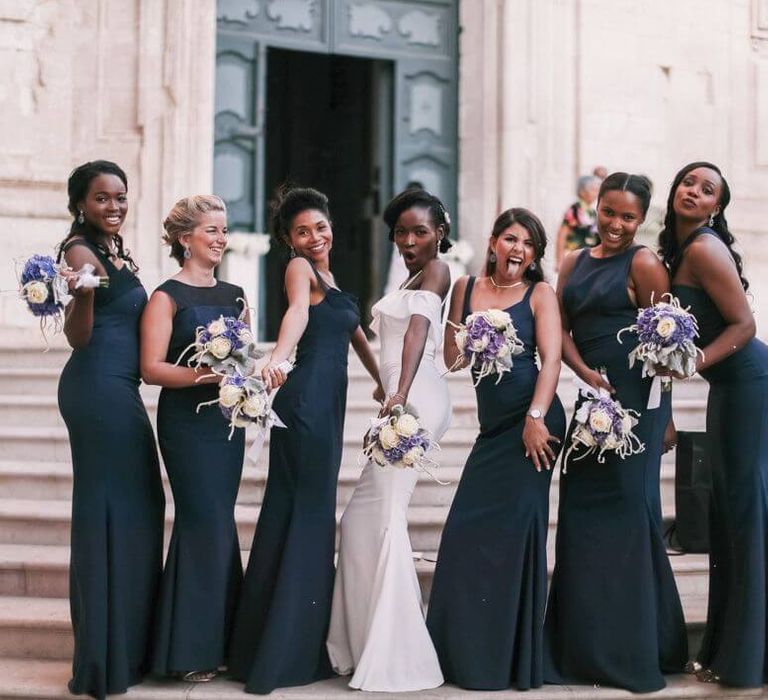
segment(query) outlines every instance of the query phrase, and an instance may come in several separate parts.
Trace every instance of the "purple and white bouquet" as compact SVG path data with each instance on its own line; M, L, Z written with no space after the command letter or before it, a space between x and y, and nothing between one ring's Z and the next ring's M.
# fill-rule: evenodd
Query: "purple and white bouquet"
M40 318L42 329L50 321L55 329L59 328L63 318L64 309L72 298L67 279L62 273L65 268L50 256L35 254L25 261L19 275L20 295L33 315ZM87 263L77 274L76 287L96 288L109 286L109 278L94 275L95 267Z
M245 428L253 424L266 431L274 425L285 427L271 408L271 403L263 381L257 376L244 376L236 372L222 379L219 388L218 397L211 401L202 403L197 406L198 412L202 406L218 404L223 415L228 419L230 427L229 439L231 439L236 428Z
M638 309L637 320L634 324L619 331L616 338L621 342L622 333L629 331L637 334L638 344L629 354L629 368L633 367L636 361L642 362L642 377L655 377L649 398L648 408L657 408L660 404L660 392L671 390L671 377L657 377L657 365L688 377L694 376L696 369L697 356L704 353L694 343L699 334L697 320L687 309L682 307L678 299L670 294L664 294L669 300L656 302L649 307Z
M524 344L519 340L516 329L508 312L497 309L489 309L468 315L464 324L459 325L455 337L456 344L461 353L457 361L457 365L466 360L476 372L475 387L484 377L498 373L497 384L501 381L503 373L509 371L513 365L512 356L521 354L524 350Z
M608 392L602 389L598 391L582 382L577 382L584 400L574 414L575 425L571 434L571 443L563 459L563 473L567 472L568 459L573 455L573 461L578 461L596 452L598 463L605 463L605 452L615 452L621 459L643 452L646 447L632 431L638 422L639 413L632 409L624 408L619 401L612 399Z
M414 413L398 405L393 407L391 414L382 418L372 419L363 450L363 456L383 467L410 468L417 468L428 473L427 465L436 466L435 462L426 456L430 450L439 449L439 445L422 426Z
M183 351L179 358L178 363L190 349L195 350L187 360L187 364L198 369L203 366L210 368L212 373L222 376L238 374L246 378L253 373L256 361L264 355L256 347L256 342L247 323L243 319L245 312L238 318L221 316L196 329L195 341Z

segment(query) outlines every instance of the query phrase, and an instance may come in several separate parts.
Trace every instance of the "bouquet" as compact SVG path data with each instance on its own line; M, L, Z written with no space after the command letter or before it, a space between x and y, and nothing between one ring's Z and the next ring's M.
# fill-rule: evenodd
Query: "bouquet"
M596 452L598 463L605 463L605 452L613 451L622 459L644 451L645 446L633 432L633 428L638 424L639 412L622 407L621 403L611 398L605 389L596 390L582 382L578 382L581 394L585 399L574 414L575 425L571 434L571 444L566 453L563 462L563 473L567 473L567 463L571 455L579 452L584 448L583 453L573 458L575 462Z
M45 255L34 255L25 261L19 276L20 295L33 315L40 318L41 327L44 332L46 323L50 321L54 325L54 329L59 329L62 323L64 309L72 298L67 279L62 273L65 268L56 262L53 257ZM94 265L86 264L77 274L76 287L96 288L109 286L109 277L99 277L93 274L95 270Z
M495 373L499 375L495 384L500 383L503 373L512 369L512 356L521 354L524 350L524 345L519 339L509 313L495 308L470 314L467 318L465 324L459 325L455 337L456 344L461 353L454 367L459 365L463 360L467 360L472 368L476 370L475 387L485 377Z
M697 355L703 354L693 341L699 336L696 318L686 309L682 307L678 299L669 294L665 294L669 301L660 301L649 307L638 310L636 323L619 331L616 338L621 342L621 334L627 331L636 332L639 344L629 353L629 368L633 367L636 361L642 362L642 377L655 377L649 397L648 408L657 408L660 404L660 392L671 390L671 377L656 377L656 367L660 366L688 377L695 375Z
M427 457L427 452L433 449L439 449L439 445L434 441L426 430L422 428L414 412L397 405L392 408L391 414L382 418L371 419L371 426L365 438L365 445L362 453L364 457L383 467L410 468L417 468L433 476L426 465L436 466L435 462Z
M255 370L255 361L262 357L263 353L256 348L256 343L248 325L244 320L245 309L239 318L221 316L196 329L195 341L184 349L176 363L177 365L191 348L194 352L188 359L187 364L197 369L203 366L210 368L212 373L222 376L238 374L246 378Z

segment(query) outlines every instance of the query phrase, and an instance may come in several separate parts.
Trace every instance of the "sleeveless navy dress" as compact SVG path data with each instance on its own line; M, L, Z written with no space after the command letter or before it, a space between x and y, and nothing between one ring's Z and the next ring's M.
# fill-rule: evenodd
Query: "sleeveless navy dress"
M706 629L698 661L721 677L722 684L735 687L759 687L768 679L768 345L753 337L741 350L701 372L710 385L707 409L707 434L713 481L713 493L710 517L710 563L709 600ZM717 307L702 288L673 284L673 292L697 318L700 332L699 345L703 347L712 342L727 326ZM718 235L705 227L687 239L683 249L699 235Z
M246 573L243 590L234 625L230 657L230 676L245 683L246 693L267 694L275 688L307 684L333 675L325 644L330 620L334 575L336 488L342 454L347 385L347 362L350 340L360 321L357 301L351 294L326 286L317 274L326 296L320 303L310 306L307 327L297 346L295 367L273 401L273 409L287 427L271 429L268 479Z
M233 613L242 580L242 567L234 511L242 470L244 453L244 430L237 428L229 441L229 424L217 405L203 407L197 412L198 404L216 399L218 395L217 383L181 388L163 388L160 393L157 424L159 444L174 499L174 523L162 579L152 671L160 676L199 670L214 670L225 664ZM196 287L171 279L156 288L172 298L176 308L166 361L174 363L194 339L196 328L222 316L239 316L242 310L243 289L220 280L212 287Z
M64 250L79 244L91 250L103 265L111 281L108 288L95 289L93 329L88 346L73 351L61 375L58 390L58 405L69 432L73 469L70 581L70 602L74 641L73 676L68 686L72 693L104 698L108 694L124 693L128 687L140 682L147 671L152 624L162 563L164 498L153 432L139 392L139 319L148 298L138 279L125 264L119 270L94 245L80 239L69 241Z
M547 585L546 543L548 528L551 471L536 471L532 461L526 457L522 433L539 372L535 362L535 321L530 307L531 285L522 300L507 309L526 349L514 358L512 368L496 385L497 375L486 376L476 387L480 432L467 461L443 531L430 599L427 621L446 681L470 689L497 690L513 686L521 690L542 686L543 625ZM565 431L565 412L556 394L544 419L551 434L562 441ZM463 311L464 320L471 313L470 300L475 278L468 278Z
M616 390L615 400L641 414L634 432L645 445L645 451L622 460L613 453L605 453L605 463L599 464L595 455L568 464L568 472L561 477L555 568L548 601L545 630L545 682L562 684L583 683L616 686L636 692L651 692L665 687L664 672L681 672L687 658L687 640L681 605L661 534L660 475L663 435L671 414L671 395L664 392L660 408L646 409L652 379L642 378L639 363L629 370L628 354L636 343L636 336L622 334L623 345L616 340L617 331L634 323L637 310L627 292L631 262L640 245L608 258L593 258L588 248L580 254L563 291L563 305L577 349L589 367L606 369L609 381Z

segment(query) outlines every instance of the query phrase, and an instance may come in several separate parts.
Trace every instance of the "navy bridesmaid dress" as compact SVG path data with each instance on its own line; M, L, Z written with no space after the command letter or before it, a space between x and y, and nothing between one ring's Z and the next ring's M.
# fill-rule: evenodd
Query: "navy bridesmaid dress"
M334 573L336 487L342 454L347 385L347 362L350 340L360 321L357 301L351 294L326 286L318 274L317 278L326 295L320 303L310 306L307 327L297 346L295 367L273 401L273 409L287 427L271 429L268 478L234 626L230 657L230 675L244 684L247 693L267 694L275 688L307 684L333 675L325 644L330 620Z
M631 262L640 245L608 258L593 258L587 248L580 254L563 291L563 305L577 349L589 367L606 369L608 379L616 391L614 398L642 415L634 431L645 446L645 451L622 460L613 453L605 453L605 463L599 464L595 454L578 461L569 461L567 473L561 476L555 567L547 609L545 631L545 682L563 684L584 683L614 686L637 692L651 692L665 687L664 672L681 672L687 658L687 639L680 600L661 534L660 471L663 436L671 414L671 395L664 392L660 408L646 409L652 380L642 378L639 363L629 370L627 355L636 342L630 334L622 335L623 345L616 340L617 331L635 322L637 310L627 292Z
M754 337L745 347L701 373L710 385L707 409L707 430L713 481L713 494L710 519L710 572L707 623L698 661L719 676L724 685L735 687L759 687L768 680L768 346ZM700 332L699 344L704 347L720 335L726 325L717 307L702 288L675 284L672 291L697 318ZM718 235L704 227L685 241L683 250L699 235Z
M216 405L196 409L199 403L214 400L218 395L218 384L203 384L184 388L162 388L158 406L158 439L174 502L174 523L162 579L152 671L159 675L214 670L225 664L233 613L242 579L242 567L234 511L244 458L244 430L236 429L230 441L228 422ZM176 308L167 356L167 362L175 362L195 337L195 329L221 316L240 316L244 294L241 288L219 280L213 287L198 287L169 279L157 288L170 296Z
M484 378L476 388L480 432L467 461L443 531L431 593L427 621L446 681L468 689L499 690L513 686L521 690L542 686L543 626L547 586L546 544L548 528L551 471L537 472L531 460L525 456L522 433L539 372L535 362L535 320L530 306L531 286L521 301L507 309L526 349L514 358L513 367L498 383L496 374ZM544 419L551 434L562 441L565 431L565 413L556 395ZM475 278L470 276L465 293L463 317L470 315L470 300Z
M103 265L109 277L109 287L94 290L93 331L88 346L73 351L61 375L58 391L59 408L68 429L72 455L73 477L70 578L70 602L74 641L73 676L68 687L73 694L89 694L97 698L125 692L129 686L139 683L147 671L153 617L162 563L164 498L153 432L139 392L139 320L147 299L144 288L125 263L119 270L90 242L79 239L69 241L64 249L79 245L90 249Z

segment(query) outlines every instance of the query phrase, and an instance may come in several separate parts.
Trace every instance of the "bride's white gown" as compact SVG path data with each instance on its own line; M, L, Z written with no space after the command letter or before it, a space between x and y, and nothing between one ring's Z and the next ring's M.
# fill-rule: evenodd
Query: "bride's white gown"
M415 469L383 467L368 461L341 520L341 539L327 646L333 668L342 675L353 674L349 684L353 688L372 691L415 691L437 687L444 682L435 651L424 621L422 602L407 527L407 509L418 475ZM408 404L416 410L422 425L438 441L448 427L451 411L447 386L434 360L442 336L439 295L428 291L399 290L385 296L373 307L371 328L381 339L380 372L387 394L396 393L399 379L403 340L412 314L424 315L431 322L424 353L408 397Z

